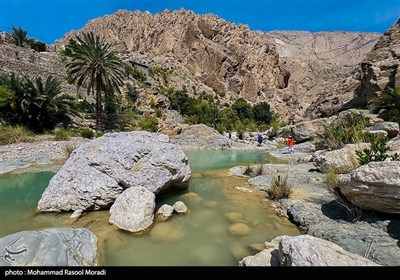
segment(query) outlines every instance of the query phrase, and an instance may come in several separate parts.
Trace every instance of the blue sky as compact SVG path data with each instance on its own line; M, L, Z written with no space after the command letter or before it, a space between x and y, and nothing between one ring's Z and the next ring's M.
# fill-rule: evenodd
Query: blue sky
M94 0L0 0L0 31L9 31L12 26L20 26L28 31L29 36L52 44L57 39L63 37L65 33L73 29L81 29L90 19L113 13L119 9L150 11L152 14L166 9L173 10L184 8L201 14L206 13L212 13L229 21L249 25L250 29L267 31L274 30L291 30L326 31L335 30L377 32L382 33L390 27L400 16L400 0L328 0L324 1L310 0L251 0L247 1L241 0L193 0L189 1L155 0L108 0L104 1Z

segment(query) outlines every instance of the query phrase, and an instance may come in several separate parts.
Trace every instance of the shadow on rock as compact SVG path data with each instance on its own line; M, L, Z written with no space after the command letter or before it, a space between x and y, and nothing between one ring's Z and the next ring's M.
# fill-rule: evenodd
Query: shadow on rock
M391 220L388 225L387 228L387 233L393 238L398 240L398 242L397 243L400 248L400 220Z
M336 202L334 201L332 201L321 205L321 210L324 215L329 218L337 221L340 220L349 221L348 215L346 209L340 205Z

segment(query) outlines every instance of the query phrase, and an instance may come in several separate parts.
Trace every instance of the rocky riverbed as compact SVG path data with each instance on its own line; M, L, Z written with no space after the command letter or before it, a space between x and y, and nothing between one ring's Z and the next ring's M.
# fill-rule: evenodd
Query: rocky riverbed
M329 191L325 182L325 175L317 171L314 164L309 163L267 164L263 166L263 175L249 178L248 182L256 188L266 191L270 188L272 177L278 175L282 177L287 177L293 192L289 198L274 202L277 212L288 217L293 223L297 224L304 233L333 242L349 252L365 257L378 264L393 266L400 266L400 248L399 244L400 236L400 215L370 211L365 211L360 220L354 223L350 221L345 209L336 202L336 197ZM244 176L245 166L232 168L230 172L235 175ZM291 159L304 157L304 151L300 151L291 155ZM285 154L284 149L271 153L276 155ZM254 166L253 171L260 167Z

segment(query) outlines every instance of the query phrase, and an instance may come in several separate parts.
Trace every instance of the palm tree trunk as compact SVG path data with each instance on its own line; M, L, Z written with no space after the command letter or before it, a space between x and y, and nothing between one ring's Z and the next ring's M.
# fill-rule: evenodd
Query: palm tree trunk
M97 88L96 91L96 131L99 131L101 126L101 92L99 88Z

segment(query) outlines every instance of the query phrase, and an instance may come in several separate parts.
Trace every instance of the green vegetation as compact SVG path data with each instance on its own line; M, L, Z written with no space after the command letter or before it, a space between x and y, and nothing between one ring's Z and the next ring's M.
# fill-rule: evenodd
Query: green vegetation
M315 140L316 149L319 150L324 149L333 150L342 148L344 145L365 142L369 140L368 134L363 132L363 128L364 129L367 122L366 118L361 114L353 113L349 113L349 114L327 126L324 126L324 130L322 133L318 134Z
M82 37L78 36L74 39L70 40L62 54L71 60L66 64L68 77L71 82L77 85L78 88L85 86L89 93L95 94L96 98L96 130L99 130L102 123L101 117L102 107L101 102L102 100L101 95L109 89L115 92L121 92L119 87L123 84L124 68L124 64L113 49L111 44L106 42L103 38L96 36L91 32L87 33L83 33Z
M90 128L86 128L82 130L81 129L80 135L84 138L91 139L95 136L95 132L91 129Z
M368 162L379 161L377 162L384 161L388 159L389 159L393 161L399 161L400 159L400 155L397 153L391 156L387 154L389 147L387 147L387 143L389 139L388 137L373 137L371 143L371 149L366 148L362 150L357 150L356 153L357 156L360 164L363 165L370 163Z
M396 122L400 124L400 87L393 89L383 93L373 101L373 104L377 106L381 111L378 116L382 118L386 121L391 121Z
M11 37L13 42L16 46L23 47L29 46L30 41L27 31L21 28L22 27L17 27L13 26L12 28L11 26Z
M54 141L65 141L70 140L71 136L71 131L64 129L59 129L55 131Z
M0 73L0 118L10 125L22 125L35 132L40 133L46 130L53 130L56 125L61 123L65 127L69 125L71 120L69 114L76 114L74 98L61 92L61 83L50 75L44 82L40 76L35 79L31 79L25 76L19 77L13 74Z
M34 50L40 52L46 51L47 50L47 46L45 43L35 39L30 39L28 36L28 32L20 27L16 27L14 25L11 29L11 37L13 42L16 46L23 47L29 47Z
M20 126L13 126L15 127L7 126L0 126L0 145L4 145L22 142L28 142L32 140L34 135L33 133L24 127Z
M219 132L226 131L255 131L269 124L276 116L269 109L268 103L264 102L254 105L254 107L241 97L231 106L225 104L221 106L218 95L215 97L204 92L200 93L197 98L190 97L185 90L178 91L168 90L167 93L170 103L170 108L176 110L183 115L187 117L187 122L192 124L201 123L205 124L217 129Z
M268 197L273 200L277 200L285 198L289 198L292 192L292 187L290 183L288 181L288 176L274 175L272 178L271 187L267 191Z
M129 78L131 77L140 82L143 83L147 80L147 76L146 75L143 71L139 69L135 66L133 66L127 63L124 64L124 69L125 75Z
M29 44L31 48L32 49L39 52L43 52L47 50L47 45L45 43L38 40L31 39L31 42L30 40Z
M145 115L139 120L138 124L142 129L153 132L156 132L158 127L158 122L156 117L155 116L151 116L147 114L143 114Z

